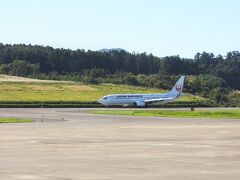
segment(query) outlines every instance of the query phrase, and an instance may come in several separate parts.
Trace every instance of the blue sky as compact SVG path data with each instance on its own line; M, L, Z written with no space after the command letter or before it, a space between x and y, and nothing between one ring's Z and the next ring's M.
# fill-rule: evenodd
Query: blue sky
M96 50L104 48L123 48L131 52L143 52L152 53L157 56L178 55L182 57L193 57L198 52L206 51L225 55L227 51L239 50L240 42L240 25L239 21L240 15L240 0L123 0L119 1L115 0L14 0L0 0L0 42L5 43L18 43L48 45L55 47L59 47L75 49L86 49Z

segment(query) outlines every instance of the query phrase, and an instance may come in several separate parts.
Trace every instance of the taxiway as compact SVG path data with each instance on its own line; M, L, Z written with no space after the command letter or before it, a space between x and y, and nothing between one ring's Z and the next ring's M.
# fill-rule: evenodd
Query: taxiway
M8 124L0 124L0 179L47 179L51 180L56 179L62 180L85 179L137 179L175 179L180 180L205 179L234 180L240 178L240 120L234 119L190 119L147 117L140 117L118 116L88 114L89 109L46 109L0 109L0 117L8 117L29 118L37 121L32 123Z

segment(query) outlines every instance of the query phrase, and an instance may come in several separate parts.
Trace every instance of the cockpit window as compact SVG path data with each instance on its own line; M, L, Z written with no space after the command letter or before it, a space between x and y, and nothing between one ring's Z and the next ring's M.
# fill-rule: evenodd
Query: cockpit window
M102 98L105 99L107 99L107 97Z

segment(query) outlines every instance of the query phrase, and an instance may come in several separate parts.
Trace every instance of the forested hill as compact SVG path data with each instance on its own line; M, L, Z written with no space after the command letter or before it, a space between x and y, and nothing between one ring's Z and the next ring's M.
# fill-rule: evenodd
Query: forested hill
M176 56L170 56L161 58L145 53L129 53L125 51L112 51L104 53L95 51L76 50L64 49L55 49L51 47L36 46L19 44L20 45L8 45L0 44L0 73L21 76L27 76L46 79L54 79L73 80L91 83L104 83L108 82L115 83L123 83L142 86L169 88L176 79L176 76L181 74L190 75L186 87L186 91L205 96L212 96L212 92L217 101L227 101L224 96L234 89L240 90L240 53L237 51L229 52L226 56L216 55L209 53L197 53L194 59L187 59Z

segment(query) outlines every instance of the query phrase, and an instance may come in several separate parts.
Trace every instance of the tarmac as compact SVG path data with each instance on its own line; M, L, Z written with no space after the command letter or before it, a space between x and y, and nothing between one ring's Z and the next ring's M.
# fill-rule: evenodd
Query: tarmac
M233 180L240 179L240 119L207 119L177 118L141 117L102 115L89 114L88 111L93 109L22 109L0 109L0 117L8 117L27 118L35 120L37 122L27 123L0 124L0 179L7 180L71 180L80 179L93 180L98 179L103 180L124 180L122 179L139 180L147 179L156 180L162 179L173 180L211 180L215 179L222 180Z

